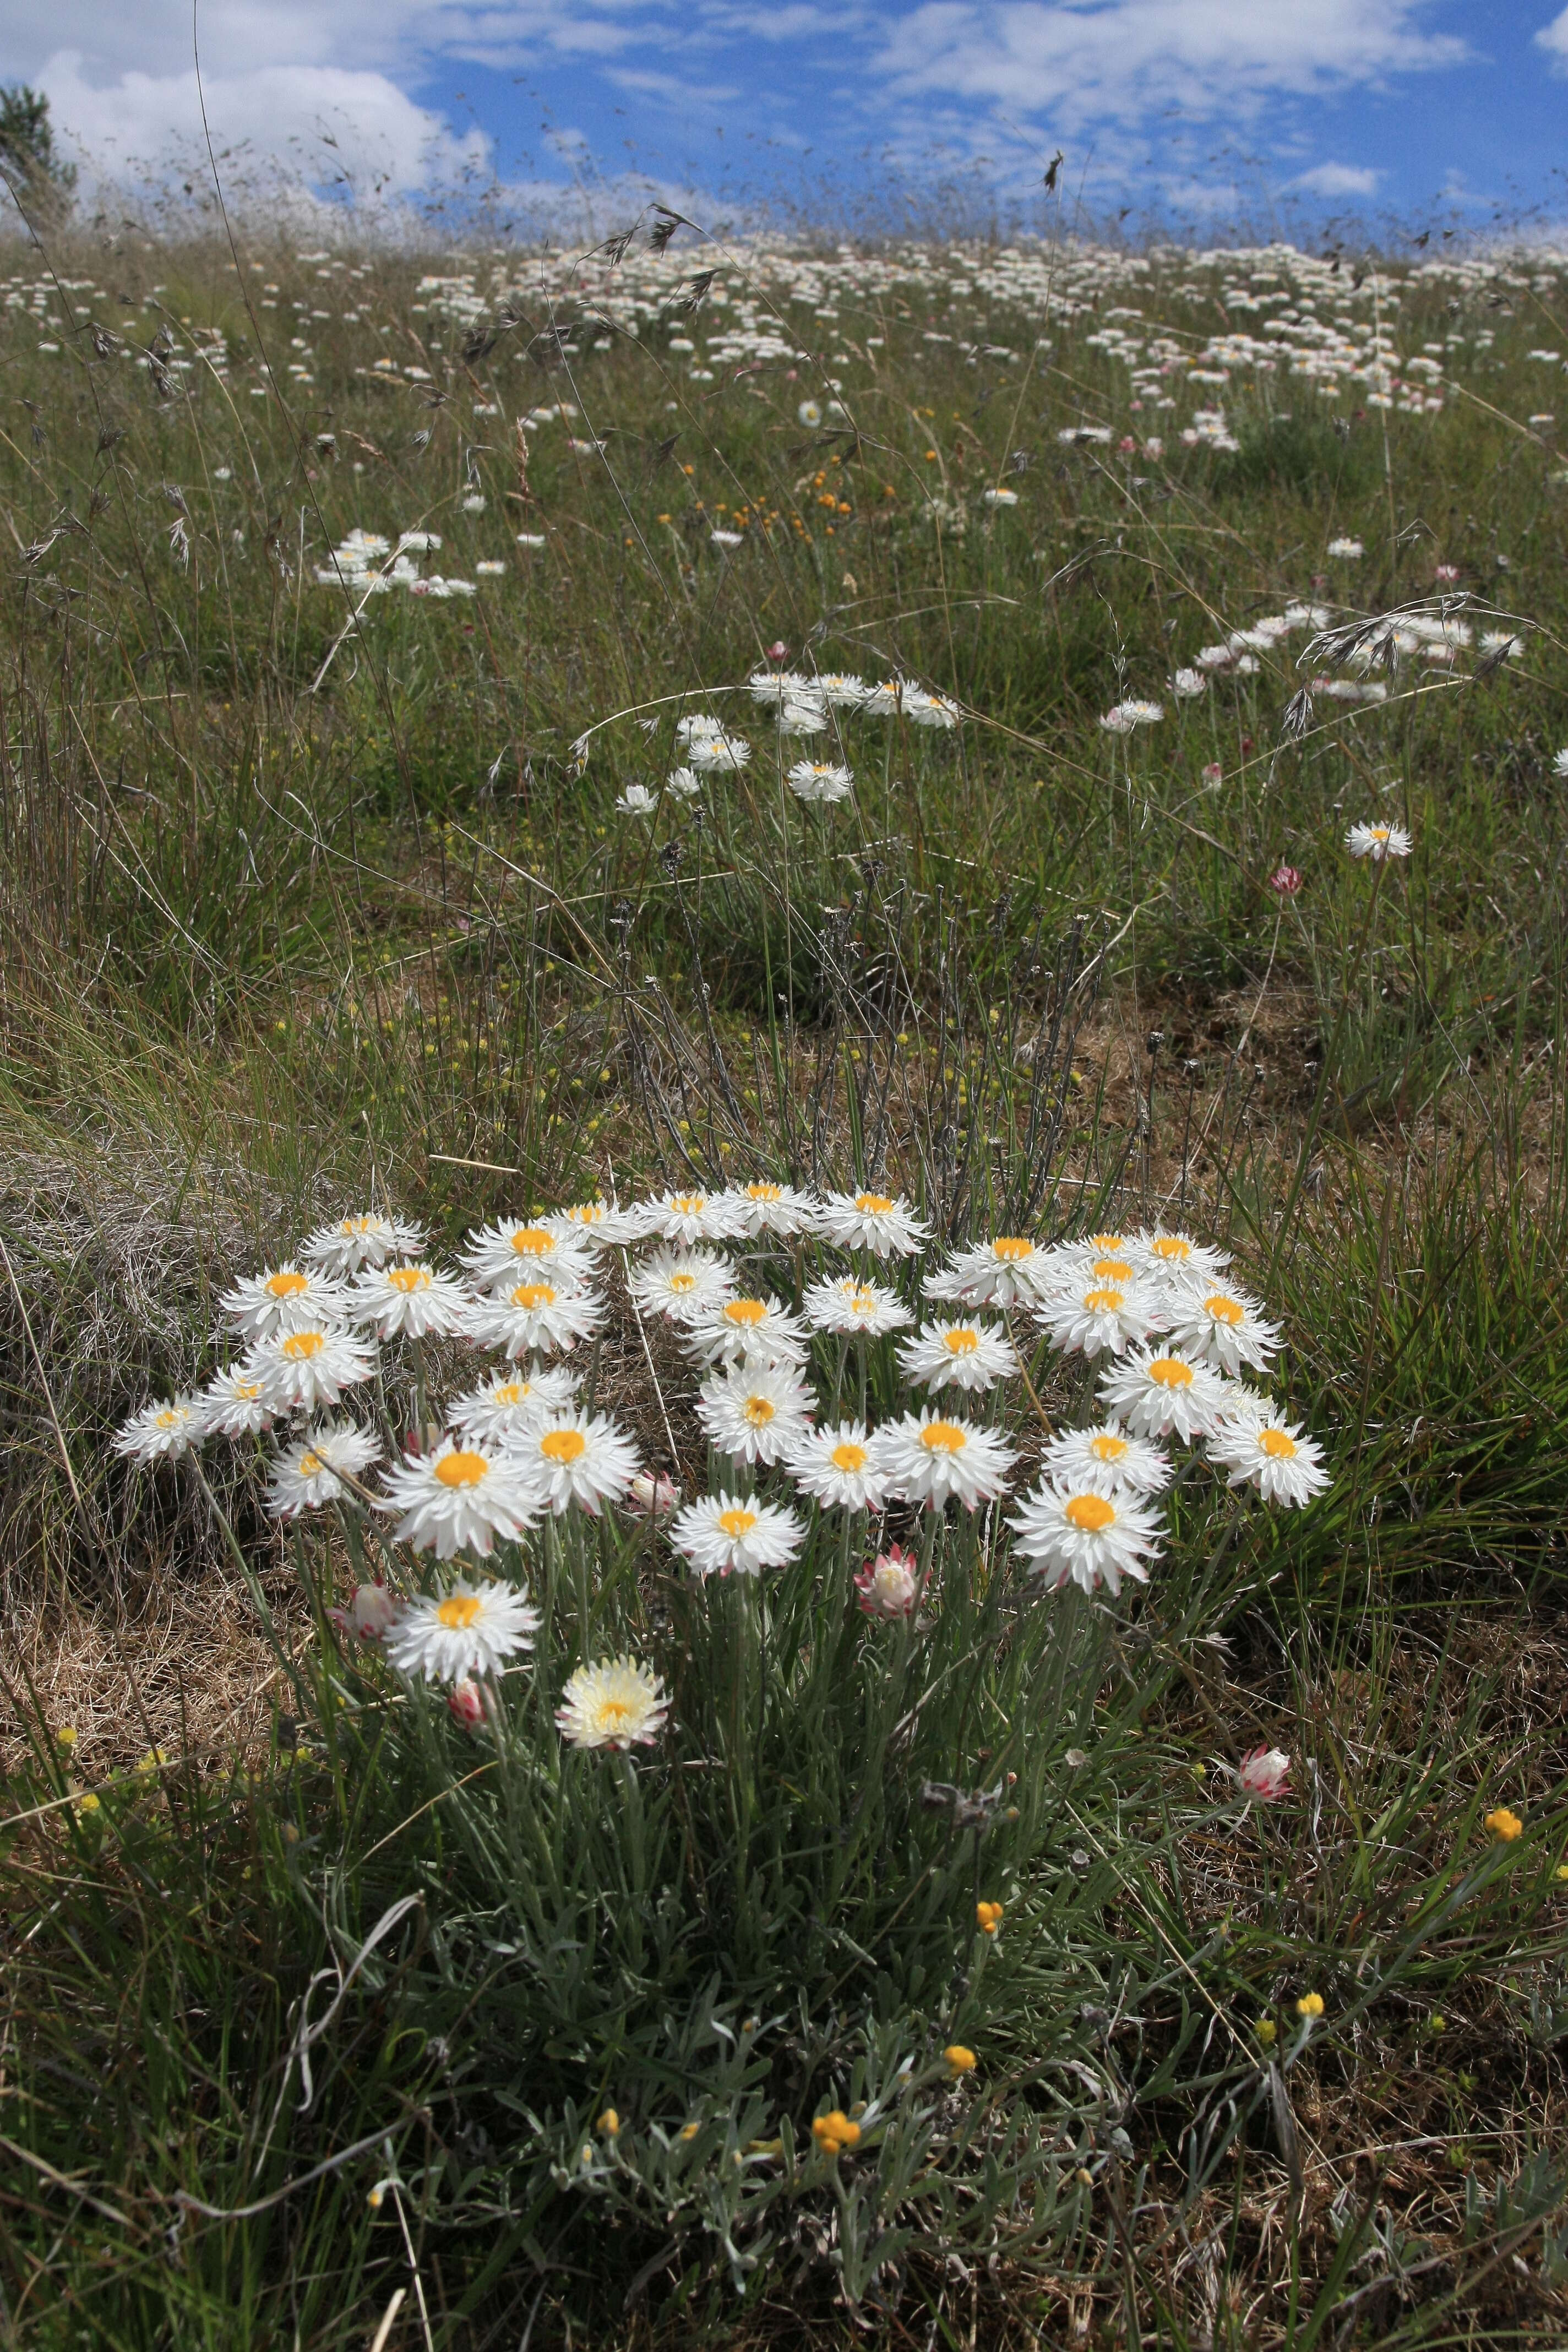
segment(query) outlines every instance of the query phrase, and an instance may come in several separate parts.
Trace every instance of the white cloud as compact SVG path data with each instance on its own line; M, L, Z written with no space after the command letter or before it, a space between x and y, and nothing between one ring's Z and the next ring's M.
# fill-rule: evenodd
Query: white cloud
M902 95L934 90L1046 113L1064 128L1107 121L1209 119L1226 113L1256 114L1271 97L1309 96L1398 73L1455 66L1468 55L1463 40L1421 28L1422 0L1107 0L1085 6L1057 0L930 0L890 29L879 66Z
M1326 197L1351 196L1374 196L1382 175L1378 168L1350 165L1333 162L1326 162L1297 175L1290 186Z
M1555 69L1559 71L1568 71L1568 6L1558 16L1539 30L1534 37L1536 43L1552 54Z

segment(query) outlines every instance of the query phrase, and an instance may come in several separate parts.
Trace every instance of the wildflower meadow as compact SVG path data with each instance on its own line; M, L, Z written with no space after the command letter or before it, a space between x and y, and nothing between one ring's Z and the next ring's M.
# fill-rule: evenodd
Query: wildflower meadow
M656 205L598 244L437 247L77 221L5 250L0 768L0 2326L17 2346L442 2348L584 2345L1553 2346L1568 2334L1568 1916L1563 789L1568 785L1568 257L1543 247L1368 251L732 237Z

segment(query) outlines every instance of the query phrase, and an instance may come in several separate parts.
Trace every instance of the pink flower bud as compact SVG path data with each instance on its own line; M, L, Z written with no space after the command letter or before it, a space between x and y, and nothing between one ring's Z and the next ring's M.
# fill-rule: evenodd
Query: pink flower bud
M1137 445L1134 436L1127 436L1121 438L1118 445L1119 453L1126 455L1134 454Z
M767 648L767 657L773 662L781 662L785 659L788 652L788 646L782 640L777 640Z
M381 1642L400 1615L402 1603L383 1583L378 1582L358 1586L346 1610L333 1609L329 1612L340 1630L367 1643Z
M1224 779L1223 766L1217 762L1212 762L1205 765L1202 771L1202 781L1208 786L1216 787L1222 783Z
M921 1574L917 1557L895 1545L865 1564L854 1576L862 1612L886 1620L911 1619L923 1595L926 1579Z
M1436 566L1434 576L1436 583L1442 584L1451 584L1458 582L1459 575L1458 566L1447 563L1440 563Z
M1283 863L1268 877L1268 887L1282 898L1293 898L1302 887L1302 877L1299 870L1288 864Z
M634 1476L626 1491L626 1507L635 1517L649 1518L656 1523L671 1517L681 1500L681 1491L679 1486L666 1475L642 1472Z
M1237 1773L1237 1783L1247 1797L1257 1801L1268 1802L1289 1793L1288 1779L1290 1759L1287 1752L1260 1746L1243 1758Z
M484 1696L478 1683L470 1678L464 1678L453 1686L447 1696L448 1708L454 1719L461 1727L471 1732L479 1730L484 1723L486 1712Z

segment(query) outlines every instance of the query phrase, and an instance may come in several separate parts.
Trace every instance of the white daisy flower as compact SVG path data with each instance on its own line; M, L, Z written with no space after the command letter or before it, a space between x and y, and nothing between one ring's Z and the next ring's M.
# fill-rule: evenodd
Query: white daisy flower
M712 772L738 772L751 759L751 747L745 739L721 732L693 737L688 746L688 765L700 774Z
M1302 1433L1300 1425L1277 1418L1253 1420L1234 1415L1208 1437L1209 1457L1230 1473L1230 1486L1256 1485L1266 1501L1302 1507L1331 1484L1323 1465L1321 1446Z
M315 1325L339 1325L349 1319L349 1296L341 1281L287 1263L240 1281L219 1300L224 1312L251 1339Z
M889 679L874 683L865 688L861 698L860 707L869 717L886 718L897 716L904 704L906 697L915 691L900 679Z
M702 1384L697 1413L713 1448L735 1460L773 1465L791 1454L806 1433L815 1401L791 1367L747 1362Z
M689 766L680 765L671 771L666 779L666 791L678 799L689 801L700 797L701 782Z
M546 1222L510 1219L471 1232L462 1260L477 1287L488 1290L525 1279L545 1278L563 1292L584 1286L592 1269L588 1245L574 1234L554 1230Z
M974 1244L952 1255L946 1267L926 1278L923 1287L926 1297L974 1306L993 1304L1001 1308L1037 1304L1054 1286L1058 1274L1058 1253L1047 1251L1027 1237L1003 1235Z
M1162 1227L1136 1235L1128 1254L1141 1274L1163 1282L1186 1276L1198 1280L1218 1280L1230 1262L1228 1254L1194 1241L1188 1236Z
M980 1502L994 1500L1005 1491L1016 1454L994 1433L965 1422L942 1418L929 1410L884 1425L876 1433L874 1463L892 1496L938 1509L953 1496L972 1511Z
M1568 779L1568 747L1557 751L1553 757L1552 773L1559 779Z
M792 792L803 802L819 804L831 804L842 802L849 796L853 783L852 772L841 763L807 761L803 760L791 766L786 772L785 781Z
M897 1351L900 1370L911 1383L933 1391L952 1387L973 1392L988 1391L997 1381L1014 1376L1019 1369L1015 1349L1005 1334L986 1324L938 1320L924 1325L917 1337L900 1344Z
M845 1248L866 1249L878 1257L915 1255L931 1238L931 1228L916 1215L907 1199L866 1191L852 1194L830 1192L825 1198L820 1214L819 1231L826 1240Z
M885 1499L885 1485L874 1455L872 1440L864 1423L850 1420L806 1433L789 1454L785 1467L800 1490L826 1507L879 1511Z
M961 715L960 706L952 698L938 693L910 687L905 688L903 698L903 713L912 724L934 730L951 730L958 725Z
M682 1325L689 1325L713 1304L731 1295L735 1281L729 1265L706 1250L663 1250L631 1272L630 1289L639 1307Z
M1065 1432L1052 1438L1042 1452L1041 1468L1049 1482L1092 1485L1097 1482L1146 1495L1159 1494L1169 1485L1173 1472L1167 1457L1148 1441L1133 1436L1111 1421L1089 1428Z
M1015 490L1006 487L986 488L983 495L983 504L994 509L1014 508L1019 504L1019 494Z
M265 1507L273 1517L291 1517L341 1498L348 1490L340 1473L355 1478L381 1455L383 1446L374 1433L350 1423L320 1425L289 1447L274 1461Z
M364 1267L382 1265L394 1258L405 1259L422 1255L426 1245L425 1229L419 1223L369 1212L351 1214L314 1230L300 1250L300 1260L326 1275L342 1277L355 1275Z
M739 1497L723 1491L704 1497L677 1513L669 1531L672 1548L688 1560L696 1576L758 1575L763 1569L785 1566L798 1553L805 1532L804 1524L792 1509L767 1505L754 1497Z
M1480 635L1479 648L1484 656L1500 655L1509 659L1517 659L1524 651L1524 639L1517 634L1505 631L1485 630Z
M387 1471L384 1508L403 1513L395 1538L447 1559L461 1549L487 1557L497 1538L516 1541L534 1521L538 1506L524 1467L509 1449L482 1449L471 1440L462 1444L447 1435L430 1455L408 1456Z
M636 1237L630 1215L599 1197L590 1201L580 1202L544 1216L540 1221L550 1232L595 1251L624 1244Z
M858 674L827 673L819 676L816 684L825 702L831 708L858 709L863 704L867 691L864 680Z
M678 721L675 730L675 740L679 745L688 746L698 740L721 735L723 729L721 720L710 713L700 713L688 714Z
M1328 542L1326 552L1330 557L1341 560L1352 561L1360 559L1364 553L1363 544L1358 540L1348 537L1338 537Z
M787 700L811 691L815 682L801 672L780 669L752 672L746 682L752 699L760 705L778 707Z
M805 1288L803 1303L805 1318L815 1329L876 1338L910 1324L915 1318L890 1289L876 1283L850 1277L819 1282Z
M1405 828L1397 824L1367 824L1354 823L1345 835L1345 845L1351 856L1357 859L1369 859L1375 863L1408 856L1412 847L1412 837Z
M1207 690L1207 680L1202 671L1192 667L1182 667L1175 671L1169 681L1170 690L1176 699L1196 698Z
M624 1751L634 1744L651 1745L667 1721L668 1707L661 1678L647 1664L625 1655L577 1667L566 1682L554 1720L568 1744L584 1750L610 1747Z
M556 1517L563 1514L574 1504L596 1517L604 1501L620 1501L641 1465L635 1443L609 1416L576 1411L533 1423L507 1442L508 1459L524 1470L536 1500Z
M454 1277L416 1262L390 1265L361 1273L350 1295L350 1312L353 1322L373 1324L383 1341L401 1335L413 1339L454 1336L467 1330L470 1304L464 1288Z
M1145 1582L1149 1572L1142 1562L1159 1552L1160 1517L1125 1490L1113 1489L1108 1482L1072 1484L1052 1482L1042 1486L1025 1499L1018 1515L1008 1521L1017 1536L1016 1549L1036 1565L1047 1589L1054 1590L1072 1580L1089 1593L1103 1583L1115 1596L1125 1575Z
M624 815L645 818L652 815L658 808L657 796L644 784L635 782L628 784L614 803L616 812Z
M795 738L822 732L828 723L826 703L812 687L784 700L778 709L776 721L780 737Z
M1192 1360L1215 1365L1232 1377L1238 1377L1244 1365L1265 1370L1280 1343L1279 1328L1264 1318L1258 1302L1234 1286L1196 1286L1171 1298L1168 1325L1173 1348Z
M1165 1316L1153 1289L1132 1279L1118 1282L1091 1277L1084 1287L1063 1291L1041 1306L1039 1313L1055 1347L1066 1351L1081 1351L1089 1361L1103 1353L1118 1355L1162 1327Z
M1134 1435L1152 1438L1172 1435L1185 1443L1205 1434L1224 1418L1223 1382L1207 1364L1191 1361L1170 1347L1135 1349L1110 1367L1100 1381L1100 1394L1110 1413Z
M198 1447L206 1432L202 1407L194 1397L179 1396L147 1405L122 1425L111 1442L114 1453L144 1465L162 1459L173 1460Z
M531 1648L540 1620L522 1588L497 1581L481 1586L461 1580L441 1593L410 1600L384 1638L391 1664L408 1676L452 1684L497 1672L510 1656Z
M233 1438L256 1433L270 1426L272 1413L266 1402L262 1381L236 1368L230 1368L217 1373L202 1392L199 1408L205 1433Z
M602 1321L605 1308L598 1296L585 1289L561 1289L552 1280L533 1276L469 1303L467 1329L477 1345L503 1349L509 1358L569 1351L578 1340L594 1335Z
M370 1378L375 1367L374 1350L344 1329L319 1326L275 1334L254 1344L238 1368L241 1378L260 1382L268 1407L274 1412L336 1406L344 1390Z
M451 1427L476 1440L482 1448L491 1445L502 1447L543 1418L570 1412L575 1404L577 1379L563 1368L551 1368L528 1374L506 1374L456 1399L448 1409Z
M691 1322L691 1349L700 1361L712 1364L731 1364L743 1361L800 1364L808 1353L808 1338L802 1325L775 1297L741 1297L711 1303Z
M634 1213L640 1234L690 1248L700 1243L735 1237L739 1228L739 1213L733 1196L727 1192L666 1192L654 1201L638 1204Z
M731 1205L737 1234L752 1239L769 1234L784 1239L816 1233L818 1205L814 1197L786 1183L759 1178L731 1190L725 1197Z

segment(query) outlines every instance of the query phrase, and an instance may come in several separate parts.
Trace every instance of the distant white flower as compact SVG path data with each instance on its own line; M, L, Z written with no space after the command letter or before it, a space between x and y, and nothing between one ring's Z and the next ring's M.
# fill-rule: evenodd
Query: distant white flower
M840 802L850 796L853 782L852 772L844 764L800 761L788 769L785 780L793 793L804 802L827 805Z
M1279 1328L1264 1318L1258 1302L1233 1285L1211 1286L1200 1284L1172 1297L1168 1317L1172 1349L1194 1362L1206 1362L1237 1378L1244 1365L1265 1370L1279 1344Z
M563 1368L549 1368L528 1374L506 1374L454 1400L448 1411L452 1427L475 1440L482 1450L491 1446L503 1448L533 1423L574 1409L577 1379Z
M1326 552L1331 558L1347 561L1358 560L1364 554L1363 544L1358 540L1347 537L1336 537L1328 543Z
M799 1444L809 1426L813 1400L811 1392L790 1366L744 1363L702 1383L698 1408L699 1420L714 1449L736 1461L773 1465L786 1458Z
M721 528L714 528L710 532L710 543L720 550L731 550L743 544L743 533Z
M1352 857L1379 863L1409 856L1413 838L1405 828L1397 824L1375 824L1358 823L1351 826L1345 837L1345 845Z
M636 1444L610 1417L575 1410L531 1423L506 1442L509 1459L524 1468L536 1499L557 1517L574 1504L596 1517L604 1501L620 1501L640 1467Z
M1552 760L1552 774L1560 779L1568 778L1568 747L1557 751Z
M761 705L779 708L785 701L812 690L816 683L803 673L789 670L771 669L752 672L746 682L753 701Z
M902 699L903 713L912 724L932 730L950 730L957 727L961 715L959 705L952 698L906 686Z
M1207 680L1201 670L1190 667L1176 669L1169 682L1171 693L1178 699L1194 698L1207 691Z
M632 1270L629 1286L638 1307L683 1325L689 1325L712 1302L731 1295L734 1278L727 1264L707 1250L663 1250Z
M910 1382L933 1391L951 1387L970 1392L982 1392L1018 1371L1018 1361L1013 1345L1005 1333L984 1323L937 1320L923 1326L917 1337L900 1344L897 1351L900 1367Z
M1159 1227L1134 1236L1128 1253L1140 1271L1160 1282L1187 1276L1196 1279L1219 1278L1229 1262L1228 1254L1197 1243L1184 1234Z
M818 1209L815 1197L786 1183L760 1178L733 1188L726 1197L733 1204L736 1234L753 1238L768 1233L785 1238L816 1232Z
M374 1433L352 1424L332 1424L315 1427L304 1438L289 1446L273 1463L266 1506L271 1516L291 1517L341 1498L347 1490L342 1473L356 1480L363 1470L380 1458L383 1446Z
M657 797L647 786L637 782L629 783L614 803L616 813L628 816L647 817L656 812L658 804Z
M978 1306L991 1303L1002 1308L1037 1302L1051 1288L1057 1264L1053 1256L1030 1239L1020 1236L998 1236L955 1253L945 1268L927 1277L923 1286L927 1297Z
M516 1541L534 1521L538 1507L524 1468L509 1450L482 1448L471 1439L461 1444L448 1435L430 1455L410 1456L387 1471L384 1508L403 1513L395 1538L445 1559L463 1549L488 1556L497 1538Z
M684 716L676 723L675 737L678 743L689 747L698 740L722 736L723 730L722 722L710 713L697 712Z
M407 1603L384 1638L391 1664L406 1675L450 1684L495 1673L510 1655L530 1649L541 1619L521 1587L497 1582L481 1586L461 1580L441 1594L418 1597Z
M691 769L700 772L738 772L751 759L751 746L744 739L721 733L696 736L690 740L688 749L688 761Z
M507 566L503 560L478 560L474 566L477 576L497 576L505 574Z
M1506 659L1517 659L1524 651L1524 639L1517 634L1504 631L1483 631L1479 640L1479 650L1483 656L1500 656Z
M269 1427L272 1414L266 1402L262 1381L231 1367L216 1374L203 1391L199 1404L205 1433L233 1438L258 1433Z
M868 1191L854 1193L828 1192L822 1202L818 1228L824 1238L842 1247L867 1250L878 1257L915 1255L930 1238L930 1227L918 1217L904 1196L892 1197Z
M856 1510L879 1510L885 1499L885 1485L874 1455L872 1440L864 1423L851 1420L805 1433L798 1441L786 1461L786 1469L800 1489L824 1507Z
M803 1304L806 1318L814 1328L847 1336L878 1337L912 1323L914 1317L891 1290L874 1282L848 1278L815 1283L805 1289Z
M592 1262L587 1246L577 1235L556 1230L541 1220L509 1219L470 1232L462 1260L475 1284L485 1290L536 1277L551 1282L563 1291L582 1286L588 1277Z
M972 1511L983 1501L992 1501L1005 1490L1016 1453L992 1432L967 1422L943 1418L929 1410L885 1425L877 1432L873 1459L890 1493L906 1500L939 1508L952 1496Z
M698 1243L734 1238L740 1227L740 1213L733 1196L728 1192L668 1192L650 1201L637 1203L630 1213L640 1234L690 1248Z
M240 1281L219 1300L224 1311L247 1337L255 1339L317 1324L341 1324L349 1318L349 1299L342 1283L327 1276L287 1263Z
M822 425L822 409L817 402L807 399L800 402L797 406L797 422L803 428L815 429Z
M1133 1436L1112 1421L1097 1426L1067 1432L1050 1439L1041 1454L1041 1467L1047 1480L1060 1484L1102 1485L1155 1496L1168 1487L1173 1473L1167 1456L1147 1440Z
M807 1334L798 1319L773 1297L740 1296L710 1303L690 1324L692 1349L701 1360L714 1365L746 1361L800 1363L807 1354Z
M740 1574L757 1575L764 1569L785 1566L798 1553L805 1528L794 1510L769 1506L753 1497L743 1498L721 1491L687 1507L677 1515L670 1528L670 1543L699 1576Z
M1040 1486L1023 1502L1019 1514L1008 1521L1017 1536L1016 1549L1036 1565L1047 1589L1057 1589L1071 1580L1089 1593L1103 1583L1115 1596L1124 1576L1146 1582L1149 1570L1142 1563L1158 1552L1159 1517L1125 1489L1112 1488L1108 1482L1077 1485L1052 1482Z
M539 1221L550 1231L595 1251L620 1245L635 1237L635 1223L629 1213L599 1198L590 1201L583 1201L550 1213Z
M342 1328L318 1327L274 1334L255 1343L239 1366L243 1378L259 1381L270 1411L314 1410L337 1404L344 1390L371 1377L374 1370L374 1352Z
M700 797L701 787L699 778L689 766L682 765L672 770L667 778L666 788L668 793L679 799L692 800Z
M1101 717L1099 723L1102 730L1120 736L1131 735L1139 726L1156 723L1163 719L1163 706L1155 702L1134 698L1121 701Z
M1009 488L1002 487L987 488L983 494L983 500L985 505L994 509L1016 507L1019 502L1018 493Z
M1061 1292L1042 1303L1038 1312L1055 1347L1067 1351L1081 1351L1090 1361L1101 1354L1118 1355L1162 1327L1165 1317L1154 1290L1131 1279L1115 1281L1091 1276L1083 1286Z
M1302 1434L1300 1425L1277 1418L1257 1418L1231 1416L1208 1438L1209 1457L1230 1473L1230 1486L1255 1485L1266 1500L1300 1507L1331 1485L1319 1444Z
M111 1442L114 1453L144 1465L162 1459L174 1460L197 1447L205 1433L202 1411L195 1398L179 1396L148 1405L123 1424Z
M315 1230L299 1251L301 1262L332 1276L353 1276L366 1266L380 1265L394 1258L405 1259L421 1255L426 1246L425 1229L417 1223L369 1212L351 1214Z
M399 1336L413 1338L454 1336L467 1330L470 1302L461 1285L452 1277L415 1261L366 1270L358 1276L349 1298L353 1320L373 1325L383 1341Z
M802 737L823 732L828 723L826 705L814 685L785 699L779 707L776 722L779 733L784 738Z
M478 1346L501 1348L513 1361L527 1354L548 1354L569 1351L580 1339L591 1337L602 1324L605 1307L597 1296L587 1289L560 1288L548 1278L528 1278L473 1300L468 1308L466 1328Z
M479 513L486 510L487 501L486 496L480 492L470 492L463 497L461 503L462 510L470 513Z
M566 1682L554 1720L569 1744L583 1750L610 1747L624 1751L634 1744L651 1745L666 1723L668 1712L661 1678L647 1665L626 1655L577 1667Z
M547 538L544 533L524 533L516 534L516 543L521 546L531 549L542 549L547 545Z
M1133 1434L1152 1438L1173 1435L1186 1443L1217 1426L1224 1416L1223 1381L1207 1364L1191 1361L1167 1346L1137 1349L1111 1366L1100 1381L1100 1394L1111 1414Z
M818 690L826 705L834 708L858 709L864 702L867 691L864 680L858 674L826 673L819 675L816 682Z

